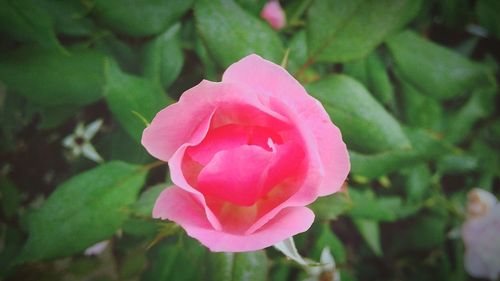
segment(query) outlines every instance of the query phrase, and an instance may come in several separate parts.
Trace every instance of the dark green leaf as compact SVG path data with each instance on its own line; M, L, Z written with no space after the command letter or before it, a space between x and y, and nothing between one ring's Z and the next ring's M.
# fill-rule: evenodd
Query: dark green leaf
M438 132L440 131L443 113L443 109L440 103L434 99L428 96L423 94L408 82L400 80L403 106L402 107L405 119L408 124L412 126L433 130Z
M10 219L14 217L18 211L21 201L21 194L16 187L12 181L7 178L2 176L0 179L0 200L2 207L2 212L4 216L8 219Z
M496 0L482 0L476 2L475 10L480 24L487 29L489 33L490 33L497 38L500 38L500 19L498 15L500 14L500 2Z
M211 280L216 281L242 281L246 280L259 281L263 281L267 280L268 265L266 253L261 249L260 251L240 253L214 253L210 254L209 259Z
M353 207L348 214L355 219L366 219L376 221L395 221L398 217L398 210L401 206L401 200L398 196L386 197L375 197L375 194L371 190L359 191L353 188L349 188L349 193L353 203Z
M466 93L470 90L476 87L494 83L494 79L488 68L469 60L461 55L441 46L429 41L410 31L405 31L390 38L387 42L387 44L404 79L409 82L418 90L427 95L439 100L446 100Z
M407 195L408 201L413 202L420 202L425 196L428 192L430 187L431 181L431 173L429 167L425 164L420 164L402 171L405 176L405 180L404 187L406 191Z
M225 68L243 57L253 53L257 54L276 63L280 62L284 54L283 44L277 34L265 22L260 20L249 14L231 0L198 0L195 6L195 17L198 31L209 52L217 62L220 65Z
M351 173L369 178L376 178L399 169L413 165L423 161L427 161L432 159L436 159L448 153L455 153L456 149L448 143L442 140L436 136L422 130L412 129L406 129L405 131L411 141L412 145L412 149L402 149L373 154L362 154L354 151L350 151Z
M360 151L375 152L389 151L399 149L410 149L411 145L408 139L403 132L399 124L366 90L362 85L355 80L345 75L336 75L324 78L307 86L309 93L321 101L335 124L339 127L346 142L349 147Z
M315 0L309 11L307 28L309 56L316 61L335 62L343 62L361 58L367 55L391 33L401 28L417 14L421 1L409 0L380 0L376 1L368 0Z
M185 237L181 237L183 238L176 241L169 240L154 247L150 252L150 264L147 271L145 271L141 279L145 281L160 281L183 280L206 280L206 264L205 260L207 253L206 249L195 240Z
M143 75L154 80L162 84L166 89L177 78L181 71L184 63L184 57L181 44L179 37L180 24L175 24L165 32L154 39L145 46L143 57Z
M366 86L379 102L385 105L393 105L394 101L394 90L385 66L380 55L376 52L372 52L369 56L364 59L344 64L344 69L345 73L355 78L361 82Z
M111 162L80 174L63 183L29 219L29 238L18 258L18 262L53 258L75 254L96 243L112 236L128 216L126 208L135 201L137 195L144 182L147 171L141 167L120 162Z
M330 250L337 264L341 264L347 262L347 256L346 251L342 242L335 234L331 229L329 223L324 223L321 228L320 234L315 243L314 252L313 256L319 258L324 247L329 247Z
M79 105L85 105L93 102L100 98L103 84L103 55L97 51L86 49L74 49L70 50L71 54L66 55L56 51L52 51L37 49L22 49L12 53L4 54L0 57L0 80L4 81L10 93L17 93L21 94L32 101L44 105L60 105L64 104Z
M165 107L171 101L163 91L161 86L153 81L142 78L136 77L123 73L113 61L107 60L105 70L106 79L104 91L108 105L113 114L132 138L140 142L142 132L146 126L137 116L136 114L143 116L146 120L151 121L158 111Z
M317 218L323 220L333 220L345 213L352 207L352 202L348 199L344 193L339 192L332 195L318 198L314 203L309 206L314 212Z
M366 219L356 219L358 218L352 220L363 238L375 255L379 257L383 255L381 246L380 237L380 231L379 224L377 221Z
M48 12L40 7L36 0L0 0L0 33L5 33L18 40L36 42L42 46L48 48L54 48L61 52L63 50L56 37L54 30L52 19Z
M475 89L471 96L461 108L446 119L447 123L446 122L447 127L445 133L446 139L451 142L455 143L459 143L466 138L476 122L489 116L495 111L495 102L498 91L496 87L493 86L489 87Z
M53 18L55 28L58 34L59 33L72 36L90 36L96 28L92 20L88 16L89 9L83 3L83 1L73 0L58 1L56 0L42 0L41 4Z
M157 0L153 1L147 0L94 0L94 10L100 22L108 26L117 32L133 36L142 36L155 35L164 31L172 24L179 20L192 6L193 0Z

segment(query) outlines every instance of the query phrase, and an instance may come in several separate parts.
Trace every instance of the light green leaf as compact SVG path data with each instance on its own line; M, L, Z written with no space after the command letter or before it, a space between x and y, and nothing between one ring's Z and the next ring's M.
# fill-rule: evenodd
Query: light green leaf
M162 88L159 84L147 79L133 76L123 73L113 61L107 60L105 65L105 69L106 80L104 89L104 93L110 110L130 136L139 143L145 126L142 121L134 115L134 111L143 116L150 122L157 112L173 101L167 97Z
M42 46L42 47L56 49L60 52L63 51L63 47L59 43L55 34L52 19L48 12L40 7L36 0L0 0L0 33L5 33L11 36L12 38L23 41L36 42Z
M7 86L9 93L19 93L34 102L44 105L60 105L64 104L79 105L85 105L93 102L101 98L101 94L103 82L103 54L94 50L86 49L75 49L70 49L70 54L66 55L56 51L37 49L23 49L10 53L5 53L0 56L0 78Z
M294 35L291 39L288 46L290 50L289 61L287 69L290 73L296 73L300 68L302 66L306 63L308 57L307 50L306 32L302 30Z
M112 236L128 216L126 208L135 201L138 193L144 182L147 171L139 166L132 165L121 162L109 162L98 167L82 173L70 179L57 187L40 209L33 213L29 220L29 237L19 257L17 258L18 262L39 260L65 256L77 253L96 243Z
M278 35L263 21L249 14L235 3L231 0L199 0L195 5L195 18L198 31L209 52L217 62L221 66L225 68L231 64L248 55L254 53L274 62L279 63L284 55L284 51L282 43Z
M359 82L345 75L337 75L333 76L329 76L306 86L309 93L316 98L320 100L330 116L332 120L340 129L344 139L349 147L360 151L373 152L378 152L389 151L399 149L410 149L411 145L408 139L403 132L399 124L366 90Z
M158 0L154 1L146 0L94 0L94 10L99 21L117 32L133 36L146 36L159 34L164 31L172 24L179 20L192 6L194 0Z
M383 255L381 246L380 237L380 231L379 224L377 221L366 219L352 219L359 232L365 241L376 256L380 257Z
M438 45L425 39L411 31L404 31L388 39L387 44L404 79L409 82L418 90L427 95L439 100L447 100L454 97L465 94L475 87L492 84L494 79L488 68L469 60L458 53Z
M367 55L389 35L401 28L415 16L419 10L421 1L411 0L322 0L316 0L309 9L307 29L309 55L314 61L335 62L344 62L361 58Z
M182 50L181 42L179 36L180 24L175 24L165 32L154 39L145 46L143 57L143 75L159 83L166 88L177 78L181 71L184 63L184 56Z

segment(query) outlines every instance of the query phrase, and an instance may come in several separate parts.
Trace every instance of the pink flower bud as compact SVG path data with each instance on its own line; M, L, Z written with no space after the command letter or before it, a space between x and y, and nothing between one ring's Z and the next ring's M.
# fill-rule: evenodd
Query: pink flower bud
M285 26L286 22L286 17L284 12L282 8L277 0L272 0L267 3L266 4L262 10L260 15L263 19L267 21L273 29L278 30L282 29Z

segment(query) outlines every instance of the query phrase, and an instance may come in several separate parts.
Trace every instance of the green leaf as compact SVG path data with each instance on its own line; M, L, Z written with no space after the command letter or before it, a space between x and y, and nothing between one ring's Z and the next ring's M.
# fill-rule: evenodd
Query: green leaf
M459 143L469 136L470 136L469 132L473 129L473 127L478 121L491 115L495 110L495 102L498 91L496 87L492 86L491 87L479 88L474 90L471 96L463 106L456 112L451 114L445 121L447 126L444 134L447 140L453 143Z
M168 187L168 183L158 184L150 187L142 193L137 201L133 206L133 210L134 214L141 216L147 217L151 217L153 208L156 201L160 194L164 190Z
M132 138L139 142L141 138L145 125L138 117L133 114L134 111L143 116L148 120L151 121L158 111L164 108L167 104L172 102L163 91L162 87L159 84L144 78L137 77L123 73L113 61L107 60L105 64L105 71L106 79L104 89L104 93L110 110L122 126Z
M341 264L347 262L347 256L345 248L342 242L335 234L331 229L329 223L324 223L321 227L321 231L315 243L314 252L313 256L319 258L324 247L329 247L335 260L337 264Z
M429 129L436 131L440 131L443 113L443 109L440 103L434 99L420 92L408 82L401 80L401 93L405 120L409 125L422 128Z
M29 237L19 257L17 258L18 262L31 261L66 256L77 253L96 243L112 236L128 216L126 208L135 201L138 193L144 182L147 171L139 166L132 165L121 162L110 162L77 175L56 188L40 209L33 213L29 220Z
M276 32L269 27L264 21L260 20L249 14L231 0L199 0L195 5L195 18L198 31L209 52L217 62L221 66L225 68L240 59L250 54L254 53L274 62L279 63L284 55L284 51L282 43Z
M355 78L361 82L366 86L379 102L385 105L393 105L394 101L394 89L390 81L389 76L381 56L376 52L372 52L369 56L364 59L344 64L344 69L345 73Z
M342 132L343 137L349 147L360 151L371 152L376 152L389 151L399 149L408 149L412 146L398 123L366 90L359 82L345 75L334 75L305 86L310 94L321 101L334 123L339 127Z
M70 50L70 54L66 55L56 51L37 49L23 49L7 54L2 54L0 58L0 78L7 86L9 93L19 93L34 102L44 105L60 105L64 104L79 105L85 105L93 102L101 98L101 93L103 82L103 62L104 56L98 51L87 49L75 48Z
M180 19L192 6L194 0L158 0L154 1L146 0L94 0L94 10L100 22L117 32L133 36L146 36L159 34L167 29L171 25Z
M310 205L310 207L314 212L317 218L323 220L332 220L336 219L341 215L345 213L352 208L352 203L346 195L342 192L338 192L329 196L319 197L315 202Z
M480 24L487 29L489 33L496 37L500 39L500 19L498 16L500 13L500 2L496 0L482 0L476 2L475 11Z
M407 195L408 201L413 202L419 202L423 200L425 196L429 191L431 182L431 172L427 164L420 164L402 171L405 176L404 188L405 188Z
M154 39L145 46L143 57L143 75L159 83L166 88L178 77L182 69L184 62L184 56L182 50L181 42L179 36L180 24L175 24L165 32Z
M56 37L54 30L52 18L46 10L42 9L36 1L32 0L0 0L0 33L5 33L9 35L13 38L22 41L36 42L43 47L56 49L61 52L63 48L59 43Z
M379 224L377 221L366 219L352 219L359 232L365 241L376 256L380 257L383 255L381 246L380 237L380 231Z
M333 62L344 62L361 58L367 55L389 35L401 28L415 16L419 10L421 1L409 0L336 0L316 0L309 9L307 29L309 55L314 61Z
M448 143L434 135L422 130L409 128L405 130L412 143L412 149L401 149L385 152L373 154L364 154L353 151L349 151L351 164L351 173L357 175L363 176L371 179L379 177L402 168L414 165L420 162L436 159L446 154L455 153L456 149Z
M21 194L16 187L12 181L2 175L0 178L0 201L2 206L1 210L4 217L8 219L12 219L17 213L22 199Z
M359 191L353 188L349 188L349 193L353 203L353 207L349 212L350 216L356 219L367 219L375 221L395 221L398 217L398 211L401 206L401 200L398 196L375 197L375 194L371 190Z
M308 57L307 50L306 32L302 30L294 35L291 39L288 46L290 50L288 68L289 73L296 73L300 68L302 66L306 63Z
M439 246L439 245L445 241L446 237L445 233L446 227L446 217L434 214L422 216L408 222L407 227L402 228L397 234L397 239L393 239L393 247L402 249L403 250L429 250Z
M207 268L205 260L208 251L195 240L182 236L182 239L174 240L170 239L154 247L149 253L149 264L148 268L143 274L141 280L148 281L192 280L206 280L206 275Z
M59 33L71 36L91 36L93 32L97 29L91 18L87 16L89 8L84 5L83 1L73 0L65 1L43 0L42 1L38 1L51 16L53 20L56 31Z
M412 84L417 90L438 100L446 100L466 93L473 88L476 87L494 83L493 75L488 68L469 60L458 53L431 42L410 31L405 31L388 39L387 44L404 79Z
M209 255L210 272L210 280L216 281L242 281L246 280L259 281L263 281L267 280L268 266L267 256L263 250L258 251L239 253L213 253Z

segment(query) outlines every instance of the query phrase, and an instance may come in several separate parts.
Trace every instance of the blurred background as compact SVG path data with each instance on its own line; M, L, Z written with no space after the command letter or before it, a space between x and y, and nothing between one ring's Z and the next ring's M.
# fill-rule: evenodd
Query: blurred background
M274 1L278 9L264 14L265 0L0 0L0 280L306 280L467 280L498 279L500 254L498 237L476 235L481 246L462 240L463 225L474 217L466 210L469 204L483 201L467 195L475 186L496 196L500 189L500 121L498 111L498 64L500 57L500 0L358 0L300 0ZM203 79L220 81L223 69L252 52L284 66L315 97L320 100L341 132L350 152L352 169L344 192L320 199L311 205L317 217L311 229L295 238L300 254L319 262L325 248L337 266L312 273L273 249L241 254L211 253L173 223L151 219L153 202L169 181L168 168L148 155L140 143L142 131L155 114ZM481 260L482 270L470 272L464 252L479 251L475 261Z

